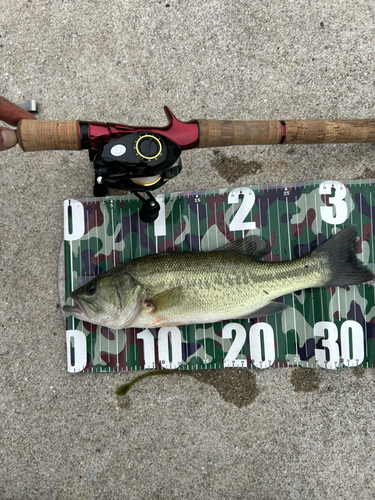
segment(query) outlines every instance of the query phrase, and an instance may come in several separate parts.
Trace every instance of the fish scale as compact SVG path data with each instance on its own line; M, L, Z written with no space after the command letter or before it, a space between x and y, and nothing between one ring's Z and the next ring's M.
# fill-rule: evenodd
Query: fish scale
M304 255L337 232L353 223L358 227L358 256L374 270L373 221L374 206L373 199L374 181L316 181L282 186L250 186L211 191L158 195L164 206L164 225L160 220L147 226L141 222L135 227L126 222L139 210L139 202L133 197L112 197L116 223L107 217L112 211L106 210L106 225L85 227L91 231L89 241L83 233L77 241L65 240L67 271L67 293L94 277L86 273L81 259L87 247L98 249L89 269L110 270L109 260L104 257L102 247L113 254L112 262L124 262L139 256L166 251L185 251L210 250L254 232L269 242L271 249L263 261L277 264L280 259L284 262L278 270L278 278L282 285L283 302L289 306L283 313L251 320L230 318L225 321L169 327L167 333L161 328L113 330L117 342L112 344L102 326L87 328L87 324L67 317L68 345L77 353L84 340L86 344L86 363L70 365L71 357L68 353L68 370L73 371L118 371L162 366L189 369L237 366L260 368L290 365L306 367L338 368L348 366L372 366L375 362L375 355L371 348L373 329L374 288L372 283L345 287L329 287L308 289L303 292L287 293L293 277L294 264L290 269L287 259L298 262L294 257ZM222 300L224 309L232 301L238 307L236 293L240 288L245 295L247 278L244 272L217 273L215 284L212 276L209 288L204 288L202 280L192 272L197 291L200 285L203 301L206 290L213 292L218 291L215 301ZM252 286L253 291L276 293L272 283L276 276L272 273L263 275L263 282ZM110 204L106 198L99 204L96 199L70 200L97 211ZM116 240L116 248L112 248L111 235L119 220L122 225L122 243ZM237 352L233 352L233 342L240 337L241 328L245 329L244 343ZM350 357L345 360L347 353L342 346L341 337L345 343L349 327ZM261 360L257 359L253 344L261 339ZM298 278L299 289L304 287L302 281L307 275L303 267ZM256 221L256 230L250 232L244 227L250 221ZM255 194L255 203L246 206L250 190ZM163 346L165 333L170 347L168 357ZM77 212L73 211L73 226L79 225ZM242 205L247 207L242 218L237 219ZM232 340L226 340L227 326L231 328L230 333ZM159 281L163 288L168 281L165 276ZM225 301L220 294L220 287L225 287ZM190 226L179 226L182 220L188 221ZM95 228L97 236L97 242L91 237ZM148 296L155 292L155 288L149 287ZM260 338L257 332L258 324L262 326ZM93 215L91 221L104 219ZM114 365L110 360L112 355L116 361ZM333 349L337 343L339 351ZM184 229L184 237L179 236Z

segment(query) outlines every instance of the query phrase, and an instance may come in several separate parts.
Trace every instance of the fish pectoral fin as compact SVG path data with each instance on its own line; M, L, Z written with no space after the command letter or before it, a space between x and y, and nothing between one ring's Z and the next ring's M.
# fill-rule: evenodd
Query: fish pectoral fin
M261 308L250 313L242 318L238 318L240 319L251 318L256 318L258 317L272 315L280 313L289 308L290 307L286 304L279 302L271 301L265 306Z
M181 302L183 291L183 287L173 287L175 288L168 289L145 300L145 306L149 308L149 314L155 314L170 309Z

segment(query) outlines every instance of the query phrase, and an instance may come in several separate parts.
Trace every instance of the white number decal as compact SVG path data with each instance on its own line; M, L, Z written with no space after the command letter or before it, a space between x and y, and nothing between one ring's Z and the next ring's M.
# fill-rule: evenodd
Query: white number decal
M323 338L322 343L323 348L321 349L315 348L315 353L316 363L320 366L324 368L331 369L335 369L339 366L340 358L339 347L337 342L338 338L338 330L335 324L331 322L322 321L314 324L314 336ZM325 348L327 348L329 353L329 360L327 360ZM327 332L327 338L325 338L325 332Z
M340 333L341 341L341 348L342 350L341 355L343 359L343 363L345 366L352 367L357 366L363 362L364 358L364 347L363 338L364 340L363 330L362 326L358 322L351 320L346 320L342 325ZM350 343L350 329L352 336ZM350 354L350 350L352 350L352 357Z
M84 333L80 331L76 330L67 330L66 333L67 360L67 371L70 373L74 373L82 371L85 367L87 363L87 354L86 337ZM72 355L72 349L74 354L74 360L73 362ZM72 342L72 348L70 347Z
M84 234L85 229L84 216L84 208L81 202L71 199L69 200L64 200L64 239L67 241L72 241L80 239ZM71 223L72 231L69 227Z
M319 185L319 194L327 195L331 195L334 189L334 195L329 197L329 202L335 206L333 207L320 207L321 215L322 219L326 222L330 224L341 224L347 220L348 216L348 209L346 201L345 203L346 191L346 187L341 182L335 181L325 182Z
M228 203L230 204L239 203L239 195L242 194L243 195L243 199L241 204L235 215L230 223L229 227L230 231L234 231L239 230L243 231L256 229L256 223L252 221L253 222L244 222L245 219L250 212L255 202L255 193L249 188L236 188L229 193L228 198Z
M181 332L178 327L163 327L159 329L158 337L158 341L159 359L162 364L164 368L174 369L179 367L182 362L182 351ZM169 360L168 338L170 334L171 342L172 360Z
M224 367L247 367L247 359L236 359L239 353L245 343L246 339L246 331L244 327L240 324L236 323L230 323L225 325L222 331L222 339L232 339L232 331L235 331L235 338L224 360Z
M155 366L155 348L154 337L149 329L146 329L141 332L137 333L137 338L143 340L144 365L144 369L153 369Z
M339 367L340 363L350 367L358 366L363 363L365 355L364 344L364 333L361 324L352 320L347 320L342 324L340 334L341 356L340 351L338 329L334 322L324 321L319 322L314 325L314 335L317 339L322 338L322 348L315 348L315 359L318 366L328 369L335 369ZM249 342L252 361L255 367L262 369L268 368L274 364L276 354L273 328L268 323L254 323L249 330ZM181 331L176 327L162 327L158 333L158 342L159 360L163 367L173 369L178 368L182 362L182 340ZM238 357L246 341L247 335L245 327L239 323L229 323L224 326L222 332L222 339L232 339L233 331L235 336L224 359L224 368L249 367L246 357ZM68 330L67 335L68 363L68 371L73 372L81 371L86 365L86 339L83 333L75 330ZM137 338L143 340L144 348L144 358L145 362L144 369L153 369L155 365L155 339L150 330L146 329L137 334ZM72 337L74 342L74 363L71 362L70 342ZM170 348L172 355L171 361L169 353ZM208 359L204 359L205 363L209 363ZM169 338L171 345L169 349Z
M164 195L160 194L156 196L156 199L160 206L160 210L157 218L155 219L154 224L154 230L155 236L165 236L166 234L166 230L165 209L165 202Z
M250 329L249 335L250 337L250 349L252 361L257 368L269 368L275 361L275 344L272 326L265 323L254 323ZM264 360L262 356L262 344L264 349ZM261 333L263 333L263 341L262 343Z

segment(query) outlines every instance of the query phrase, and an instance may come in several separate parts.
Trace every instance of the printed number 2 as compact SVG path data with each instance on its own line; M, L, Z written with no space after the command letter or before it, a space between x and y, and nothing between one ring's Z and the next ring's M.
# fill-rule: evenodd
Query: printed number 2
M239 195L243 195L243 199L241 204L235 215L230 223L229 227L230 231L235 231L240 230L240 231L256 229L256 223L252 221L250 222L244 222L245 219L250 212L255 202L255 193L249 188L236 188L229 193L228 198L228 204L234 204L239 202Z
M342 224L347 220L348 216L348 209L347 204L345 201L346 193L346 189L345 185L340 182L336 181L325 182L319 185L319 195L332 195L332 192L334 192L333 196L329 196L329 203L334 205L332 206L326 206L320 208L321 214L322 219L327 223L332 224Z
M239 353L246 341L246 331L244 327L240 324L236 323L230 323L225 325L222 331L222 339L232 339L232 331L235 331L235 338L229 349L227 354L224 360L224 367L247 367L247 359L236 359Z

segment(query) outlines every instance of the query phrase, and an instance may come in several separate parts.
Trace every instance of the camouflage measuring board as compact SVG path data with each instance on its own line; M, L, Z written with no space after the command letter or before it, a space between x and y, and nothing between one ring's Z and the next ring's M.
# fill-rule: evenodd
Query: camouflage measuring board
M161 208L157 221L148 225L139 219L141 202L134 196L64 200L64 239L66 294L120 263L138 257L164 251L203 251L213 249L249 234L259 234L270 243L271 251L264 259L270 261L289 260L302 256L348 225L355 224L358 230L357 250L360 258L374 270L375 181L320 181L277 186L249 186L238 188L157 195ZM178 368L182 370L240 367L255 369L290 366L330 369L359 366L375 367L375 309L374 282L357 286L314 288L283 296L282 300L291 306L281 314L248 320L233 320L217 323L155 329L135 329L113 330L67 317L67 346L68 372L122 371L161 368Z

